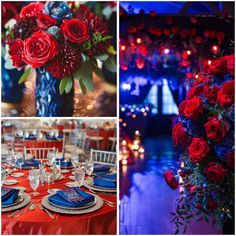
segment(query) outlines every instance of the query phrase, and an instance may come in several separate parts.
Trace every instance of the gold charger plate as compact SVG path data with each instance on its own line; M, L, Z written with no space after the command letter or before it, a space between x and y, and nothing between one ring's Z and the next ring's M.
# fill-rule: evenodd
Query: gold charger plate
M90 213L99 210L103 205L103 199L96 195L93 196L96 198L96 203L92 206L88 208L84 209L69 209L61 208L54 206L49 203L48 198L51 195L48 195L44 197L43 198L41 201L42 205L49 210L54 212L64 214L77 215Z
M21 202L19 204L8 207L2 207L1 211L4 212L6 212L16 210L24 207L30 203L31 197L29 194L25 193L23 193L22 196L24 200Z
M93 184L93 180L92 179L88 179L84 181L84 186L89 189L100 192L116 193L117 191L116 187L115 189L113 188L108 188L96 186Z

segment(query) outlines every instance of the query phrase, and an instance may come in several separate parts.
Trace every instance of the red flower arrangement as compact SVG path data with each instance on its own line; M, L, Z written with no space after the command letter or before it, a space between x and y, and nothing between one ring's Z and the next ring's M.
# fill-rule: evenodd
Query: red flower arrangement
M233 217L234 205L234 134L234 82L234 55L227 55L215 61L208 71L210 75L200 74L198 80L188 78L187 82L191 85L186 98L179 106L179 117L178 121L173 128L172 136L174 144L182 147L182 153L180 157L180 164L176 177L172 171L165 171L164 177L168 185L173 189L178 188L178 175L182 180L179 184L182 188L178 202L176 212L172 212L174 222L177 228L177 234L182 226L185 232L189 219L202 216L207 222L211 216L215 224L221 226L229 219Z
M103 76L97 64L97 60L102 61L107 68L114 72L116 68L115 57L115 52L110 43L111 36L109 34L108 27L102 18L89 11L85 6L80 5L79 8L73 5L72 12L66 2L37 2L28 4L21 9L20 13L16 18L16 23L6 35L6 41L9 45L9 54L13 65L20 69L27 65L31 67L25 73L18 82L23 83L33 68L44 67L53 77L61 80L60 87L60 93L67 92L72 88L71 86L73 79L79 80L81 86L90 90L93 91L92 73L86 73L86 71L94 71L99 77ZM87 89L82 89L84 93ZM70 89L66 89L67 85Z

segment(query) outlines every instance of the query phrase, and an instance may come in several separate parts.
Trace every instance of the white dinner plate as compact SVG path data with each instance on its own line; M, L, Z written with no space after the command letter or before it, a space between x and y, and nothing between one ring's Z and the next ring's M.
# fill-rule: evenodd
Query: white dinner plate
M76 183L74 182L67 182L65 185L68 187L77 187Z
M18 183L18 181L16 180L11 179L9 180L4 180L3 183L5 185L13 185Z
M60 171L62 172L60 173L69 173L70 171L71 170L64 169Z

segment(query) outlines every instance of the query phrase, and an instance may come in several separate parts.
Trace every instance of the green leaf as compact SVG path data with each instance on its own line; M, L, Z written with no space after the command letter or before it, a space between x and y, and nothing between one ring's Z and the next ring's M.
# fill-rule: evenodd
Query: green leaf
M110 56L106 54L102 54L100 55L94 56L95 58L101 61L106 61L109 57Z
M86 95L86 88L81 80L79 80L80 87L83 94Z
M73 80L70 76L67 80L66 87L65 88L65 92L68 93L70 92L73 86Z
M61 79L59 87L60 93L60 94L64 94L63 93L66 87L68 79L69 78L65 77Z
M113 38L113 36L109 35L104 37L103 36L102 41L106 41Z
M80 68L75 72L75 76L74 74L76 80L82 80L83 83L86 88L93 92L94 91L93 78L93 68L90 62L84 62L86 63L82 63Z
M111 56L113 57L109 57L104 63L104 66L110 71L114 73L117 71L116 61L116 57L115 56Z
M27 69L21 77L18 82L18 84L21 84L25 82L32 70L31 66L30 68Z
M102 70L95 65L93 65L93 70L96 75L102 79L105 80L105 78L103 74Z

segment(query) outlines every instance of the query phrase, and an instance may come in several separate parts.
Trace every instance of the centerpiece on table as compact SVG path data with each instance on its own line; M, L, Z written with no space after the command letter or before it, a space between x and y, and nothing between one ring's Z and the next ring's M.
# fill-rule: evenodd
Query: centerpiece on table
M182 148L182 154L180 157L180 165L177 171L173 166L173 170L169 170L164 173L165 180L172 189L178 189L180 185L180 195L176 203L176 211L171 213L176 227L176 233L180 232L181 227L184 234L187 228L187 224L193 221L199 221L204 220L222 228L224 233L227 231L233 234L234 220L234 151L235 147L234 140L235 121L234 116L234 93L235 89L234 72L234 55L230 55L214 60L208 70L208 74L203 74L199 75L199 79L187 81L190 86L186 99L180 104L178 121L175 125L173 129L172 137L175 144Z
M23 7L20 13L16 18L16 23L7 31L6 40L9 45L9 54L13 65L17 68L27 68L18 83L23 83L31 73L32 69L36 69L36 100L37 116L72 116L73 112L73 96L74 80L78 80L82 91L85 95L87 89L94 92L93 77L93 73L102 78L103 75L98 65L99 61L103 62L104 66L114 72L116 71L115 52L110 42L112 37L109 34L108 27L101 17L97 16L84 6L76 3L68 4L64 2L43 2L30 3Z

